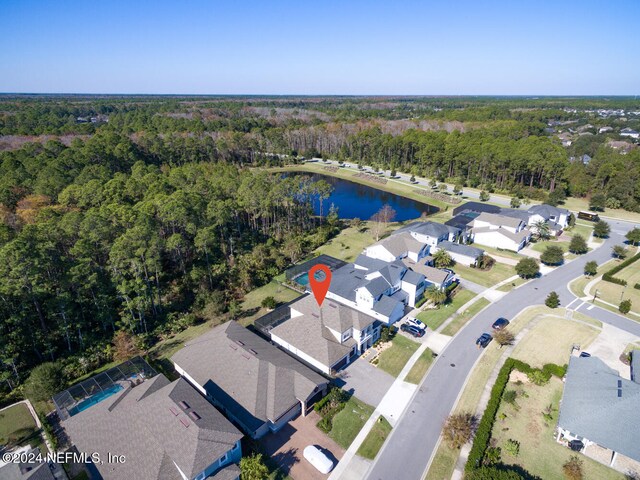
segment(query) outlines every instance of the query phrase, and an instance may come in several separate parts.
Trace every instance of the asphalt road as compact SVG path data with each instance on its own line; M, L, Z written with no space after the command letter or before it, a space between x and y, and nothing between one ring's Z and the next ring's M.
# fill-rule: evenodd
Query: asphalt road
M610 259L612 246L623 243L624 233L635 226L631 223L611 220L612 233L603 246L561 267L510 292L476 316L454 337L436 361L400 420L392 431L391 436L369 472L368 478L375 480L388 480L397 478L421 480L437 443L443 423L452 409L468 375L481 353L475 346L475 340L484 332L488 332L493 321L499 317L513 318L524 308L530 305L543 304L548 293L554 290L560 295L561 305L567 305L577 298L568 290L567 283L583 274L584 263L592 259L600 264ZM587 305L582 305L579 299L570 306L599 320L640 336L640 323L630 320L598 307L586 311Z

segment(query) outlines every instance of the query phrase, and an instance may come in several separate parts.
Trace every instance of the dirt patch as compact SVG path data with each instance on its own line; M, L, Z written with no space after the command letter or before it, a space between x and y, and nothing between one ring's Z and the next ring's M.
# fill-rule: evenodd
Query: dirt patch
M513 369L510 374L509 381L515 383L519 381L523 382L524 383L529 383L529 380L526 374L517 370Z

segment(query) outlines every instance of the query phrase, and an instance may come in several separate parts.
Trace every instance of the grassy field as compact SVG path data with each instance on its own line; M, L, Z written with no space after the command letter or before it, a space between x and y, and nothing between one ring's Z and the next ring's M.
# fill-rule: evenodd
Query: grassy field
M20 404L9 408L0 412L0 444L5 444L15 446L22 446L29 444L34 447L39 446L43 443L36 424L26 405ZM45 449L42 453L47 453Z
M271 296L275 298L276 302L280 305L288 302L300 296L301 294L274 281L271 282L250 292L245 295L244 300L241 305L243 315L239 320L242 325L246 326L254 323L256 319L264 315L269 311L261 306L262 301L267 297Z
M488 246L483 245L478 247L481 248L490 256L499 256L519 260L523 256L513 251L495 248Z
M600 217L606 221L608 217L631 221L638 223L640 223L640 214L619 209L611 209L607 208L603 213L599 213ZM580 198L568 197L562 207L566 208L575 212L580 211L588 211L589 209L588 200L584 198Z
M491 287L508 278L515 275L515 270L513 266L496 262L491 269L487 271L456 264L453 270L462 278L486 287Z
M517 287L527 282L529 280L519 277L513 281L501 286L496 290L503 292L508 292Z
M535 367L541 367L547 363L554 363L560 365L568 363L572 345L577 343L583 349L592 343L599 333L598 329L570 320L551 317L546 317L539 320L537 324L533 326L525 338L520 341L513 351L512 357L519 359Z
M462 306L474 297L475 293L471 292L470 290L462 289L454 296L452 300L436 309L425 309L417 315L417 318L432 330L436 330L444 321L452 315Z
M569 241L549 240L543 241L533 242L529 244L530 248L538 252L542 253L550 246L557 246L562 248L563 252L568 252Z
M472 318L481 310L491 303L486 298L481 298L475 302L467 309L459 314L440 332L445 335L453 336Z
M396 377L398 376L407 362L419 347L418 343L411 340L402 335L398 334L392 339L392 346L381 352L378 358L378 362L377 367L386 372Z
M404 380L409 383L415 384L419 384L422 380L434 360L433 353L428 347L420 356L416 362L412 367L407 375Z
M504 402L500 405L492 433L492 441L502 448L502 461L508 464L517 464L533 475L546 479L564 479L562 465L575 453L554 441L554 431L558 416L559 402L562 396L563 384L560 379L553 377L546 386L538 386L528 383L519 386L510 382L505 389L519 392L516 402L517 408ZM623 479L624 475L597 462L583 455L577 455L583 463L584 478L604 480ZM519 454L515 457L506 452L504 446L509 438L520 442ZM549 405L552 405L551 419L546 419L543 414Z
M640 283L640 261L637 261L616 274L615 277L626 280L628 284L627 287L604 281L599 281L591 291L591 295L597 289L599 298L604 301L617 305L620 303L621 299L630 299L632 303L631 311L640 313L640 290L634 288L635 283ZM606 268L598 269L603 273L619 262L615 261Z
M372 460L374 459L390 433L392 429L392 427L386 419L381 415L374 424L372 428L359 448L357 454L365 458Z
M343 410L337 413L333 419L332 424L332 429L328 435L341 446L346 449L348 448L373 412L374 408L352 396L347 402Z
M354 261L363 249L376 241L368 226L370 222L364 222L361 228L348 227L344 229L334 238L315 250L311 256L315 257L321 254L325 254L350 262ZM394 230L400 227L401 223L394 223L389 225L386 233Z

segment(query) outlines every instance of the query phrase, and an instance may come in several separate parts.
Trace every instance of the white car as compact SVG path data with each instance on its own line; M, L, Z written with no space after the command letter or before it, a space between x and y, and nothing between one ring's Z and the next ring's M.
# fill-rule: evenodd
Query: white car
M425 324L419 320L413 317L408 317L406 323L419 329L424 330L427 328Z
M304 449L303 454L304 458L312 464L317 470L323 474L328 474L332 470L333 466L333 461L326 456L320 449L313 445L309 445Z

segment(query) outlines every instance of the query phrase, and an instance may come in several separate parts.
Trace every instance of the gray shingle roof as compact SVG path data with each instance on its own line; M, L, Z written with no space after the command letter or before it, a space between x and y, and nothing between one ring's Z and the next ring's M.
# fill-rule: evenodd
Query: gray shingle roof
M630 367L631 371L631 380L635 382L640 384L640 349L636 349L631 352L631 363Z
M271 330L272 335L277 336L289 344L327 366L332 366L349 353L355 342L352 337L341 345L329 330L329 328L342 334L352 327L362 330L377 320L372 317L326 298L320 308L312 296L307 296L292 304L291 308L303 314L291 318Z
M484 250L466 245L445 241L438 244L438 248L441 248L447 251L458 254L463 255L476 259L481 256L484 252Z
M317 387L326 383L325 379L262 338L235 322L231 321L213 328L208 332L190 342L172 357L172 361L183 369L192 378L202 386L236 418L250 430L255 431L268 420L274 422L300 400L306 400L315 392Z
M348 264L332 272L332 273L329 291L334 294L347 299L351 301L355 301L356 295L355 290L369 282L365 277L367 275L372 272L354 268L356 267L352 264Z
M396 232L392 235L370 246L381 245L393 255L397 257L408 252L413 252L418 253L426 246L412 237L408 230L401 232Z
M398 300L388 296L383 296L379 301L374 304L373 309L376 312L387 317L389 317L393 311L397 308L398 304L403 303Z
M522 220L526 224L527 224L531 215L530 213L524 210L512 209L508 208L504 208L500 210L500 215L506 216Z
M235 480L239 478L241 473L240 469L237 465L233 464L229 464L216 473L212 476L207 477L207 480Z
M569 363L560 410L558 425L574 434L582 437L636 460L640 461L640 400L640 385L620 377L616 371L608 367L598 357L571 357Z
M395 231L392 236L397 236L409 232L415 232L432 237L437 238L450 233L455 233L459 232L459 229L455 227L431 221L425 222L414 222Z
M11 462L0 467L0 479L5 480L55 480L55 477L51 471L47 463L43 462L22 462L12 463ZM28 450L28 453L34 456L41 452L39 448L38 448Z
M358 266L366 269L370 271L376 271L381 269L390 264L383 260L372 258L367 256L363 254L360 254L353 263Z
M412 285L417 285L424 281L425 277L423 274L416 272L412 270L407 270L405 274L402 279L403 282L406 282Z
M133 387L128 386L120 392L67 419L62 424L73 443L82 452L99 452L103 458L107 458L107 452L126 455L127 461L120 464L96 465L105 480L120 480L136 478L155 479L182 479L173 462L190 478L199 473L231 449L242 435L227 419L183 378L171 383L162 374ZM191 416L190 412L197 412L198 418Z
M382 277L377 277L368 282L364 286L369 293L375 298L381 295L392 286L381 276Z
M506 226L516 228L523 222L520 218L516 218L499 214L485 213L481 213L474 221L474 226L476 221L486 222L492 225L499 226Z
M560 214L569 215L569 210L565 209L558 208L550 205L544 204L539 205L535 205L529 208L528 211L529 213L541 215L543 218L548 219L552 216L559 218Z
M503 228L494 229L487 227L480 227L471 229L473 234L484 233L490 232L499 234L513 241L518 244L522 243L522 241L530 237L530 232L528 229L524 229L518 232L514 233L510 231Z

